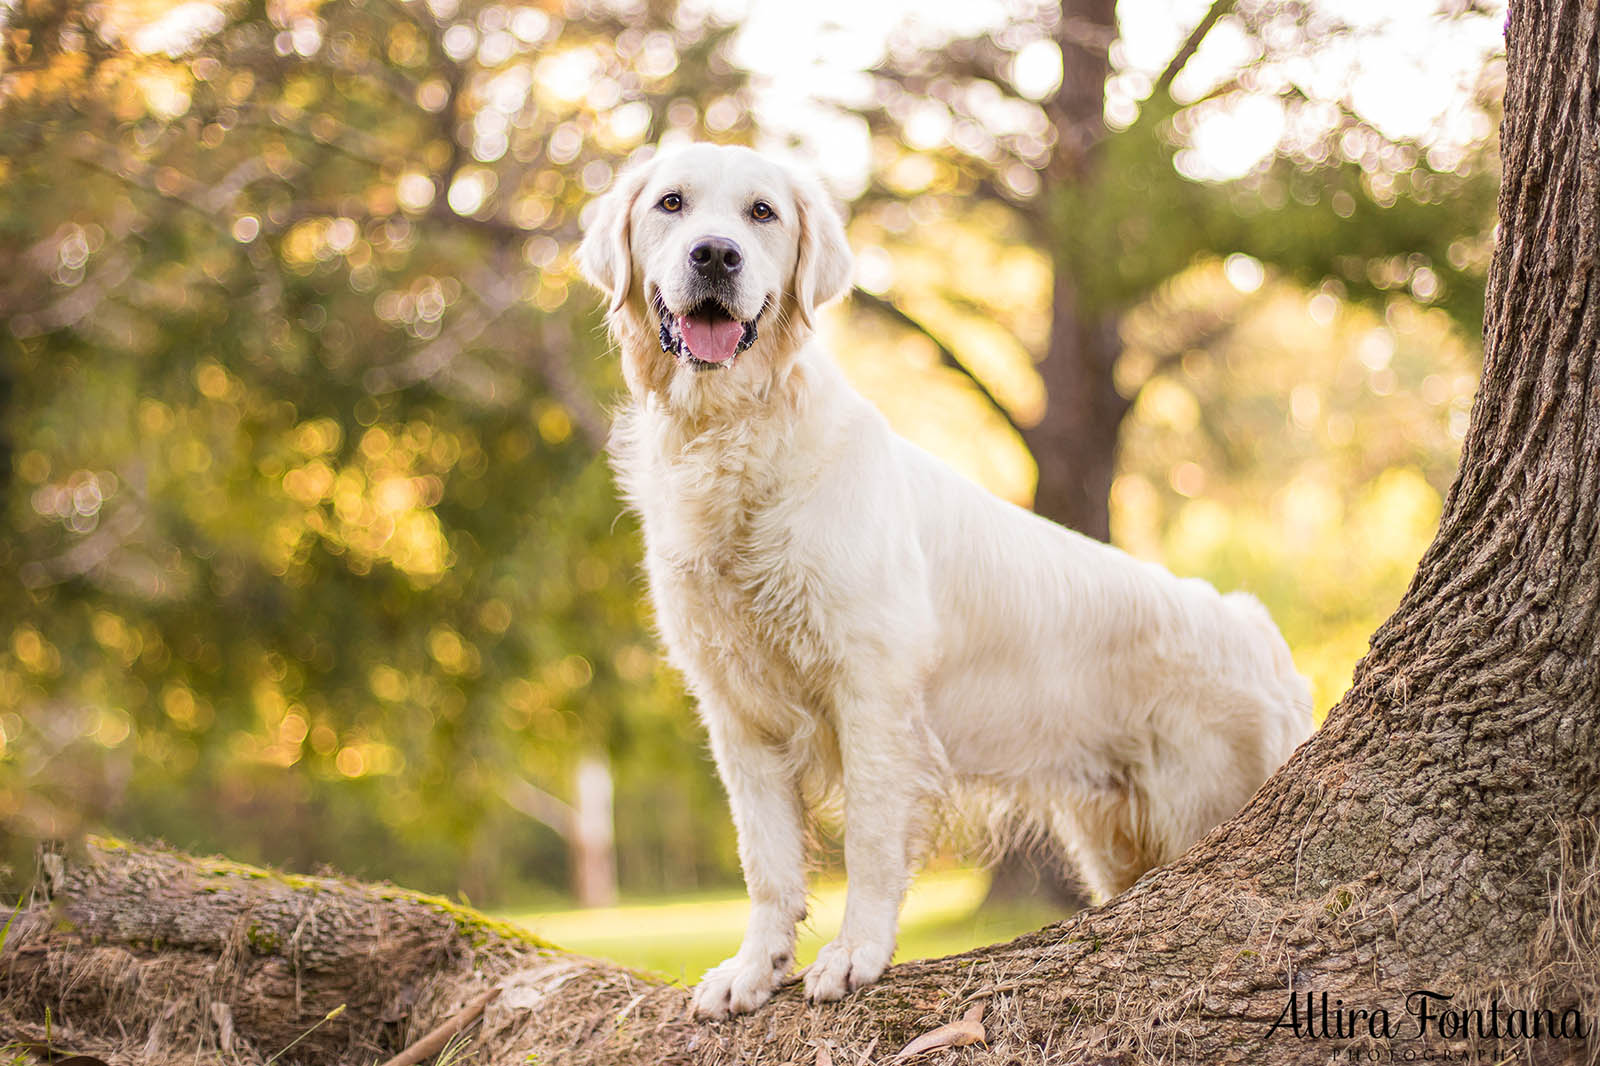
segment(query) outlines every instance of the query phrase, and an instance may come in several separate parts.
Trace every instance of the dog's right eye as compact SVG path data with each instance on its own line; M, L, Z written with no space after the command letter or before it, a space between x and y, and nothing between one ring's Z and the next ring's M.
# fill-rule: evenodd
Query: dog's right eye
M668 193L662 197L658 204L661 209L667 212L672 213L680 211L682 207L682 198L680 194L676 193Z

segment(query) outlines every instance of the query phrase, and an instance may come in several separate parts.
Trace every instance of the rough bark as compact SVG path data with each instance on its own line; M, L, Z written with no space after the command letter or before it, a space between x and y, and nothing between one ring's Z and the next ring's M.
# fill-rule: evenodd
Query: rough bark
M683 1017L688 993L597 962L569 957L444 905L392 889L265 875L240 867L116 847L73 862L48 879L56 902L26 907L0 952L0 1022L37 1039L50 1009L60 1045L130 1061L259 1062L341 1002L349 1009L312 1032L279 1062L375 1061L493 985L506 989L488 1008L467 1061L566 1063L807 1063L885 1062L910 1038L986 998L987 1045L937 1053L948 1062L1328 1062L1342 1051L1384 1041L1304 1038L1270 1028L1294 993L1404 1014L1407 992L1427 988L1476 1005L1488 1000L1585 1013L1589 1040L1540 1039L1485 1050L1474 1062L1585 1062L1600 1056L1600 605L1600 91L1600 52L1594 0L1512 5L1500 241L1490 276L1484 376L1456 484L1417 575L1326 723L1230 822L1108 904L1009 943L960 956L909 963L836 1005L809 1007L792 984L755 1015L698 1027ZM1423 1051L1404 1026L1390 1045L1396 1056ZM219 1051L225 1017L233 1051ZM1433 1037L1431 1051L1461 1046Z

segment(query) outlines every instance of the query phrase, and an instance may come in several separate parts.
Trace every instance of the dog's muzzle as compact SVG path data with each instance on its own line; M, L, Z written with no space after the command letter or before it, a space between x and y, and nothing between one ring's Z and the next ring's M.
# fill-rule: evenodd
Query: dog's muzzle
M758 336L758 325L770 301L765 302L755 318L746 321L738 320L716 297L706 297L681 314L670 312L658 288L653 294L653 305L658 317L660 346L663 351L697 371L724 368L732 365L738 355L752 347Z

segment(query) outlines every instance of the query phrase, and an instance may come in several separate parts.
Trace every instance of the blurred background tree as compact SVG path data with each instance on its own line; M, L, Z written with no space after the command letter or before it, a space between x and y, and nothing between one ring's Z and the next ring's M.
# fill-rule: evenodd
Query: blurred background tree
M859 292L834 321L846 370L901 430L1007 497L1171 567L1255 592L1271 607L1327 707L1431 534L1470 403L1496 177L1490 110L1498 67L1463 46L1467 78L1413 124L1381 124L1347 57L1396 45L1425 78L1456 79L1445 44L1493 25L1495 12L1449 5L1380 31L1302 4L1022 4L900 24L855 80L804 72L826 116L817 127L774 111L741 46L778 7L714 13L701 4L358 2L187 3L38 1L6 5L0 99L0 377L0 825L17 841L96 827L303 869L321 864L486 901L611 893L601 812L614 805L617 876L636 895L738 883L730 827L697 725L676 680L658 666L637 576L638 541L598 455L617 378L595 307L569 261L583 207L635 149L667 137L778 143L793 136L852 200ZM844 25L816 31L817 48L851 54Z

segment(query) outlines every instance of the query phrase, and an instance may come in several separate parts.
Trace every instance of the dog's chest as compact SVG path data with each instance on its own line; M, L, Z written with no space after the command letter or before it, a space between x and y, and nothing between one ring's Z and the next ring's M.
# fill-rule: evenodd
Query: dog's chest
M646 529L648 571L662 636L674 661L698 690L713 685L737 703L809 704L827 686L835 656L824 640L825 586L803 552L805 513L803 479L754 439L693 442L679 451L650 455L630 494Z

